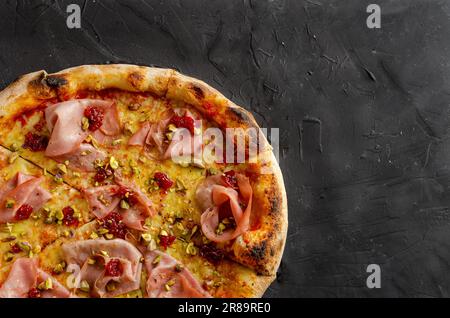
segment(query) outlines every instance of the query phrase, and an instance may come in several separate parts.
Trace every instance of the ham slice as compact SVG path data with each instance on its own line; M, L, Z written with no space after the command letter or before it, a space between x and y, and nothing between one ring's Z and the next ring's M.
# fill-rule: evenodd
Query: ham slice
M148 278L146 286L147 295L151 298L199 298L212 297L209 293L203 289L199 282L195 278L191 272L183 266L175 259L168 254L155 250L153 251L148 251L145 255L145 264L148 274Z
M152 208L153 204L147 196L141 192L137 186L131 186L121 182L119 184L90 188L83 191L85 197L89 203L91 212L99 219L103 218L113 211L116 211L120 213L123 219L123 223L130 228L142 231L144 228L143 224L148 216L153 216L155 213L154 209ZM133 201L129 203L130 207L127 209L123 209L120 205L121 197L117 195L124 188L128 191L133 198Z
M48 279L51 279L52 283L52 288L47 290L40 290L40 298L67 298L71 296L69 291L65 287L49 274L39 268L36 259L26 258L19 258L14 263L6 280L0 288L0 298L27 298L29 291Z
M253 193L251 186L247 177L241 174L236 174L237 183L239 192L234 189L224 185L220 176L211 176L205 179L203 183L198 186L196 193L196 199L199 205L205 210L201 216L201 225L204 235L210 240L216 242L227 242L239 236L248 231L249 227ZM216 230L220 222L220 207L224 204L229 204L232 215L236 224L235 229L228 229L217 235ZM242 208L241 203L245 205L245 209Z
M156 147L162 159L167 159L171 158L175 161L178 160L182 162L190 161L192 154L201 154L202 145L201 138L195 138L191 134L188 129L182 128L177 129L173 134L173 136L169 143L167 143L165 133L167 132L167 128L171 120L171 116L156 123L145 122L142 126L129 140L128 145L131 145L145 147ZM193 114L186 109L179 109L174 112L178 115L182 115L194 118ZM197 120L195 123L195 128L200 128Z
M162 155L164 154L164 147L165 133L168 125L170 121L170 117L166 119L164 119L157 123L153 123L145 122L141 128L129 139L128 145L131 145L145 147L156 147L159 153Z
M40 187L40 183L44 180L43 177L37 177L26 175L18 172L14 177L7 182L0 190L0 223L10 222L14 222L17 210L24 204L30 205L34 211L39 209L51 198L51 194L46 190ZM5 205L9 199L14 202L13 207L9 208Z
M76 171L91 172L95 172L96 170L94 164L96 160L103 161L107 158L106 153L98 149L97 149L90 144L82 143L79 147L72 152L64 155L53 157L54 160L61 163L69 162L68 168Z
M99 297L114 297L138 289L140 285L140 280L142 268L142 264L140 261L142 255L137 248L127 241L120 239L109 240L99 239L94 240L89 240L73 242L62 245L63 254L68 266L78 265L81 269L79 275L81 276L75 279L81 281L86 280L91 288L91 295ZM114 259L119 261L123 269L122 273L117 276L108 276L105 270L105 264ZM107 289L107 285L113 281L115 289ZM95 255L95 263L88 262Z
M51 133L48 145L45 152L46 156L54 158L60 161L71 160L75 162L75 166L78 170L87 171L92 171L92 162L87 162L89 158L94 160L102 156L98 151L92 151L93 156L86 158L74 158L80 156L83 151L80 148L83 142L89 134L92 134L96 140L101 142L110 139L109 137L114 136L120 133L120 123L116 105L111 101L84 99L72 100L59 103L49 106L45 111L45 116L48 128ZM104 115L102 124L98 130L92 133L88 130L83 130L81 122L84 115L85 109L90 106L96 107L103 110Z

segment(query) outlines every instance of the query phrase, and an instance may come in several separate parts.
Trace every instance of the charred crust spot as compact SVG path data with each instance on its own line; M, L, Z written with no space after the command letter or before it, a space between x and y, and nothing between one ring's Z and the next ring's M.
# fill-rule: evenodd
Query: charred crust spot
M139 72L133 72L128 75L128 80L131 85L136 88L139 88L142 84L144 80L144 76Z
M43 71L38 77L28 83L28 89L39 98L47 98L53 95L50 87L47 84L45 80L45 74Z
M248 113L248 112L238 107L227 107L226 113L229 116L239 123L251 127L257 128L257 127L252 119Z
M63 86L67 85L68 81L64 77L55 75L49 75L45 80L48 86L55 88L59 88Z
M200 100L204 99L205 95L201 87L195 85L191 85L190 89L194 92L193 93L198 100Z
M263 260L265 256L267 247L266 239L258 245L253 246L250 251L251 257L257 261Z

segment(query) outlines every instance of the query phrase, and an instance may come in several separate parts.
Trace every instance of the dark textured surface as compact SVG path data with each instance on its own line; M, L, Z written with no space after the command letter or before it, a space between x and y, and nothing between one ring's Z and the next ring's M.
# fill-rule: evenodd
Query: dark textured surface
M281 163L289 198L289 234L279 278L265 295L270 297L357 296L450 296L450 202L449 123L450 75L449 54L450 6L447 1L377 1L382 10L382 28L377 30L369 30L365 25L367 1L315 0L303 1L173 1L168 2L127 0L117 1L21 1L3 0L0 5L0 66L0 86L4 86L19 75L40 69L52 71L81 64L120 62L171 67L210 83L237 103L251 110L263 127L281 127ZM83 13L81 30L69 30L65 24L68 3L80 3ZM381 264L382 288L374 291L366 288L366 266L371 263ZM320 119L320 125L309 118Z

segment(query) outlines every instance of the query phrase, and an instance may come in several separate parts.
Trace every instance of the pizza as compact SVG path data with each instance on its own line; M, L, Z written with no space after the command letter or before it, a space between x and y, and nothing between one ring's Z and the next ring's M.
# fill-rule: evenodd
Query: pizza
M151 297L260 297L275 278L282 257L287 231L287 201L282 175L270 145L251 113L235 104L204 82L181 74L174 70L122 64L112 65L85 65L50 74L40 70L20 77L0 93L0 297Z

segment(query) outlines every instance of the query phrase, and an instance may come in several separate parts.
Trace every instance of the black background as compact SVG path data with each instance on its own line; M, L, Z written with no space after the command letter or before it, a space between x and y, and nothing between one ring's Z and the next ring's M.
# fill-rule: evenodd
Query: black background
M202 1L198 0L182 1L107 0L65 1L35 0L24 1L2 0L0 6L0 86L4 87L19 75L40 69L51 72L75 65L99 63L126 63L170 67L208 82L238 104L252 111L262 127L280 127L280 164L283 171L289 200L289 231L286 248L278 279L266 293L266 297L295 297L450 296L450 219L449 200L450 172L448 128L449 124L450 72L450 3L446 1L375 1L381 8L381 29L368 29L366 7L371 1L348 0L272 1ZM82 8L82 29L67 29L66 5L77 2ZM380 264L382 272L381 289L367 289L366 284L366 266L372 263Z

